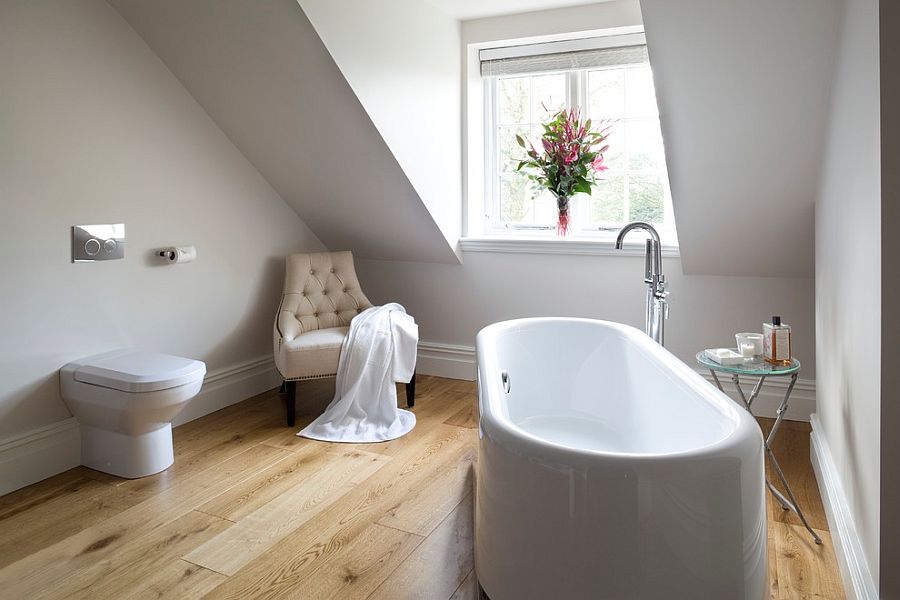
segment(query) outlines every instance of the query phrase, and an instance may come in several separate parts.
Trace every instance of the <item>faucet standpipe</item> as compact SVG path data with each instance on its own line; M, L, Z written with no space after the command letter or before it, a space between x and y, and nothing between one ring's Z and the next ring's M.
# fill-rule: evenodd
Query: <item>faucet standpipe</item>
M650 236L646 241L645 264L645 276L644 280L647 285L645 332L660 345L664 345L664 337L665 321L668 317L668 294L665 277L662 272L661 245L659 235L653 226L648 223L638 221L630 223L620 230L615 245L616 249L622 249L625 235L633 230L638 229L648 232Z

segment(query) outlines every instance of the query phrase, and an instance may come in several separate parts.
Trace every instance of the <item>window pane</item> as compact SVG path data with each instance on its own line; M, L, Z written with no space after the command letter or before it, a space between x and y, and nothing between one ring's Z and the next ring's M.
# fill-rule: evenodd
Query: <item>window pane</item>
M654 223L661 223L664 219L664 195L662 183L659 175L630 175L628 192L630 209L630 220L639 220Z
M605 69L588 72L588 93L589 115L593 120L621 118L625 113L625 69Z
M527 123L529 119L530 93L530 77L518 77L497 80L497 101L500 124L510 124Z
M658 225L665 225L669 200L665 175L665 160L650 66L631 65L564 73L536 74L494 79L495 107L490 176L495 183L492 203L496 208L491 220L493 227L515 229L515 225L528 226L553 226L557 216L555 200L549 192L535 188L524 172L514 170L527 153L514 139L517 133L539 146L543 123L554 113L568 107L569 83L577 80L586 100L585 113L598 126L610 125L605 165L609 168L590 196L580 195L575 201L573 229L595 233L598 227L619 227L630 220L644 220Z
M501 220L505 223L540 224L551 224L555 222L556 216L555 200L549 192L542 192L539 196L535 197L532 183L526 177L514 174L500 177L500 200Z
M566 75L561 73L533 77L532 110L531 115L532 123L543 123L566 106Z
M498 148L500 174L513 173L520 161L526 157L526 152L516 141L516 133L527 139L529 136L529 127L527 126L503 126L499 127Z
M656 117L658 112L651 70L649 66L629 67L626 71L626 117Z
M613 171L624 171L626 168L625 156L626 144L626 129L624 121L617 121L611 124L610 133L605 142L609 147L604 156L606 166Z
M626 129L628 160L628 169L633 170L657 170L661 168L663 159L663 148L659 122L654 120L627 121Z
M624 222L625 175L621 174L607 175L604 181L595 187L590 200L591 212L591 221L595 224L619 224Z

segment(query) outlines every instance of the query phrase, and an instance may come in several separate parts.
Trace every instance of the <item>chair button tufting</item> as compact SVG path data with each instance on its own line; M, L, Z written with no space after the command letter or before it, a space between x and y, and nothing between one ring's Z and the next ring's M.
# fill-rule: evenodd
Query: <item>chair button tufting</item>
M334 273L335 271L334 267L333 269L332 267L330 270L331 273Z
M323 290L322 293L323 295L327 295L328 294L327 290Z
M319 315L320 314L316 312L314 313L313 314L314 317L318 317Z
M311 270L309 271L310 275L314 275L315 271L314 273L314 270Z
M348 292L348 288L343 288L343 293L347 293Z

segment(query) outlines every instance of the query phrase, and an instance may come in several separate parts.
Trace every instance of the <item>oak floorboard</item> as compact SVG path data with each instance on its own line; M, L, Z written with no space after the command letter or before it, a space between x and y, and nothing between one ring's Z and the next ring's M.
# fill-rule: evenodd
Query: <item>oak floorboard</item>
M831 537L829 531L817 531L823 541L822 545L815 544L806 529L801 526L769 521L769 526L774 532L778 570L778 580L779 598L814 599L843 599L844 597Z
M768 589L768 596L770 600L779 600L780 596L778 580L777 543L776 541L775 528L767 522L767 557ZM767 490L766 494L770 494Z
M455 591L449 600L479 600L479 593L477 577L473 568Z
M413 600L429 598L451 598L474 568L473 546L474 542L473 521L474 517L473 500L469 493L425 540L369 598L376 600Z
M419 536L376 524L366 528L340 552L335 554L306 574L299 583L277 597L302 600L311 599L362 600L366 598L406 560L423 539Z
M248 477L257 469L286 458L288 452L260 445L247 449L241 454L221 464L216 464L194 477L178 482L160 493L112 517L42 549L0 570L0 588L14 598L28 598L38 595L39 590L51 589L60 580L93 568L141 536L170 522L192 510L205 498L219 494Z
M120 598L134 590L165 582L166 568L173 563L182 555L232 526L230 521L196 511L192 511L136 539L108 558L60 582L45 596L45 600L90 600L94 598Z
M75 467L34 484L9 493L0 497L0 522L19 513L24 512L61 496L66 497L75 488L83 484L84 479L89 478L87 474L88 469L81 467Z
M122 490L88 477L82 477L61 488L56 493L43 496L39 502L28 502L28 509L17 512L9 511L10 516L0 519L0 568L4 567L95 524L103 521L142 501L146 497Z
M295 432L331 399L333 380L303 384L298 394L298 427L284 425L284 398L273 390L174 429L176 463L159 476L125 481L81 466L0 498L0 566L0 597L13 599L86 597L117 600L134 598L223 599L354 597L473 600L478 597L477 577L472 566L472 511L477 419L474 383L420 375L417 382L416 429L398 440L376 444L330 444L298 438ZM793 515L769 508L769 598L844 598L808 453L809 424L785 421L774 447L803 508L826 542L817 547ZM360 468L321 510L249 560L231 576L188 562L182 558L237 526L250 532L253 515L272 505L259 531L278 527L278 503L294 508L291 495L307 487L329 489L325 474L331 466L340 472L341 452L362 452L385 464L370 473ZM399 387L398 403L405 407L403 388Z
M443 467L450 458L445 457L455 449L471 443L465 429L441 425L420 436L417 443L406 447L391 458L390 462L333 504L245 567L208 596L213 599L278 598L303 581L305 573L311 572L318 565L329 561L380 518L401 499L430 478L435 470Z
M334 458L332 454L326 452L327 446L306 445L285 459L259 471L239 484L199 506L197 510L236 522L267 503L277 498L295 486L323 466L323 462Z
M322 461L309 477L296 483L294 487L247 515L233 526L183 557L187 561L226 575L233 575L250 562L307 522L385 465L387 459L381 456L348 448L342 451L328 450L331 461Z
M380 524L424 536L428 536L462 500L467 495L472 492L473 466L477 454L474 431L471 436L472 443L449 455L450 459L443 468L435 470L431 478L423 483L411 494L406 496L378 520Z
M814 472L811 467L810 458L810 428L808 423L784 421L774 439L772 449L789 483L800 507L812 528L820 530L828 530L829 526ZM771 494L767 492L768 513L770 520L802 526L802 522L795 513L783 509L780 504ZM777 488L784 491L771 462L766 459L766 476ZM769 432L773 423L772 419L761 418L760 420L765 436Z
M151 578L143 582L115 600L128 600L198 600L226 580L226 576L182 560L175 560L167 565Z
M477 428L478 424L478 419L476 402L473 401L465 403L465 406L456 413L444 421L444 423L468 428Z

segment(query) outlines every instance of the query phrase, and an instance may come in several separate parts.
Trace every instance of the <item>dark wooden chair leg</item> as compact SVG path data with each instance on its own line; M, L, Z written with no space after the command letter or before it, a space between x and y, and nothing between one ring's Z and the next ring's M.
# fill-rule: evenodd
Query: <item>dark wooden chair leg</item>
M286 381L287 394L286 401L286 407L287 425L291 427L295 426L296 394L296 381Z
M414 407L415 403L415 388L416 376L415 371L410 380L406 385L406 393L407 403L408 407Z

